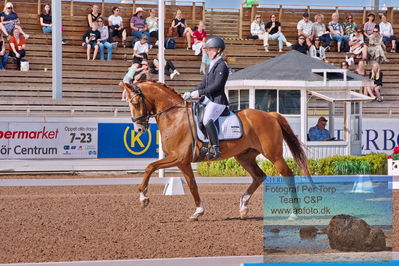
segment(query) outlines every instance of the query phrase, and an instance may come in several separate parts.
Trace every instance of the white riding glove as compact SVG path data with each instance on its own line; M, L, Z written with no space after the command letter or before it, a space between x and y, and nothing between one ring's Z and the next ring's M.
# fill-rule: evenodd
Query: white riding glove
M195 98L193 99L199 98L199 91L197 90L193 91L191 93L191 98Z
M186 100L192 99L191 98L191 92L185 92L183 95L183 99Z

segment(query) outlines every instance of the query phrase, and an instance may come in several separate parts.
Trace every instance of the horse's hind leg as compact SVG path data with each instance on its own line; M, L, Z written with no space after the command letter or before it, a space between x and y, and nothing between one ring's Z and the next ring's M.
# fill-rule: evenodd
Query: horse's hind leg
M186 181L192 195L194 199L196 207L196 209L193 215L191 215L190 220L193 221L197 221L199 217L203 215L205 211L203 203L201 201L199 194L197 185L190 163L182 165L178 166L184 175Z
M140 197L139 197L142 207L146 207L149 203L149 199L147 196L148 183L152 173L157 170L163 168L167 168L173 166L175 166L177 161L175 156L168 156L160 160L153 162L147 166L145 172L144 177L140 186L139 187Z
M249 172L253 179L251 184L248 188L240 198L240 216L242 219L246 217L248 213L248 206L249 200L253 194L259 186L263 181L266 175L259 167L256 162L256 156L260 153L255 150L250 149L245 152L235 156L235 159Z

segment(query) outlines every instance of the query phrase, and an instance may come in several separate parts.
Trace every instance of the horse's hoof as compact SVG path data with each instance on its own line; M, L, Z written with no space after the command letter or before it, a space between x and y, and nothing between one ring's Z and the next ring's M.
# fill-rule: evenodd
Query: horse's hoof
M240 209L240 217L241 219L245 219L247 217L248 211L249 211L247 207Z
M194 217L192 215L189 219L190 222L195 222L199 220L198 217Z
M149 198L146 198L142 200L141 200L140 204L141 202L141 207L144 208L148 206L150 202Z

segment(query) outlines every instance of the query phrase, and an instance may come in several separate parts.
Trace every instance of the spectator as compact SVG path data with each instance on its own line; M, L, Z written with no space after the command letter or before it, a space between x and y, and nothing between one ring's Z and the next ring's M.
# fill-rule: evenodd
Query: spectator
M318 120L317 125L309 129L309 140L312 141L327 141L331 139L330 133L329 130L326 129L326 127L328 120L324 117L320 117Z
M381 21L379 25L380 34L383 36L383 41L385 45L389 42L392 44L391 51L393 54L396 50L396 44L397 38L394 34L392 26L387 20L387 18L385 14L381 14L383 15L380 15Z
M307 44L305 43L306 37L302 35L298 36L297 42L294 46L293 44L293 49L306 55L308 55L309 51L309 48Z
M349 52L353 54L357 58L361 57L363 60L367 60L367 46L365 45L363 32L361 28L355 28L355 33L351 34L349 42L350 50Z
M354 71L355 73L364 77L368 76L367 75L366 68L365 70L366 64L366 60L360 59L362 60L359 60L357 68Z
M8 55L5 51L5 42L4 38L3 33L1 33L0 38L0 70L3 71L5 70L8 62Z
M101 16L101 12L100 14L98 5L94 4L91 8L91 12L87 15L88 25L88 27L92 28L92 23L97 21Z
M21 35L19 28L15 27L12 32L12 36L9 40L9 56L15 58L17 70L20 70L22 57L25 57L26 42L25 38Z
M156 17L156 13L155 9L151 9L150 14L150 16L146 18L146 22L151 39L152 38L156 39L155 47L156 46L158 46L158 18Z
M175 67L172 61L168 60L165 60L164 74L168 76L173 80L176 75L181 75ZM154 74L158 74L159 72L159 63L158 59L155 59L153 60L154 68L152 72Z
M201 62L200 69L200 74L204 74L204 76L207 72L208 67L209 68L211 61L205 50L203 49Z
M342 25L338 22L339 18L338 13L333 13L332 16L332 20L333 21L329 22L328 26L331 36L332 40L336 41L337 43L337 48L338 54L341 50L341 46L342 42L348 42L349 40L349 36L344 36L344 33Z
M19 30L20 34L23 34L25 40L29 38L29 35L25 34L20 25L20 21L18 15L14 12L13 5L11 2L7 2L4 8L3 12L0 13L1 22L0 25L1 29L7 38L11 35L14 28L16 28Z
M297 26L298 36L303 36L306 38L306 42L309 47L311 44L312 32L312 28L313 24L309 19L309 15L306 11L303 15L303 19L298 22Z
M242 7L247 7L251 8L253 5L258 5L258 4L257 0L243 0L241 4L242 5L244 6Z
M326 59L325 49L320 43L320 37L315 37L312 45L309 50L309 53L311 57L315 58L328 63L328 62Z
M51 6L48 4L46 4L43 9L42 13L40 15L40 25L42 26L42 30L44 34L52 34L52 21L51 10ZM66 44L66 42L63 38L62 40L62 44Z
M150 79L150 75L148 69L148 62L145 60L143 60L141 65L141 67L139 63L133 63L126 74L125 75L123 79L123 82L118 83L120 84L118 85L124 88L123 84L124 83L133 84L131 83L136 83L141 80L148 80ZM123 91L121 101L126 101L127 91L124 89Z
M350 36L354 33L355 33L357 26L355 22L353 21L353 17L350 13L346 18L346 22L342 24L343 28L345 37L346 36Z
M311 39L314 40L317 36L320 40L320 41L324 43L324 47L326 48L326 52L330 47L330 43L331 39L329 32L327 31L325 26L323 22L324 18L325 17L321 14L317 14L316 16L315 14L315 22L312 26L312 32Z
M123 24L123 20L121 16L119 15L120 11L119 7L113 7L112 9L112 13L113 13L108 19L109 27L110 31L109 34L109 38L108 42L113 44L113 37L117 36L122 39L123 46L125 49L126 45L126 40L127 36L126 29L124 29Z
M104 25L104 22L102 17L98 17L96 21L98 24L98 30L100 33L100 42L98 43L99 47L100 56L100 60L104 60L104 48L108 49L107 50L107 59L108 61L112 60L112 51L113 47L111 43L108 42L109 36L109 32L108 27Z
M98 52L100 40L101 40L101 34L99 30L98 29L98 23L93 21L91 29L87 30L85 34L83 36L83 41L82 46L87 47L87 60L90 60L90 56L91 48L93 48L94 49L93 56L92 60L94 61L96 58Z
M278 40L279 52L282 52L283 50L283 44L286 44L287 47L291 47L292 45L291 43L287 42L287 41L284 35L281 31L281 23L277 21L276 22L276 17L273 13L270 17L271 21L266 24L265 28L268 33L268 40Z
M373 33L374 28L376 27L376 23L374 23L375 18L375 14L373 13L369 13L367 16L368 20L364 25L363 30L364 34L366 38L365 37L365 42L369 42L368 41L370 37Z
M145 58L146 60L148 59L149 47L147 40L148 36L143 34L140 40L141 41L136 42L133 49L133 62L141 64L141 63Z
M140 41L143 34L147 36L147 42L150 47L151 43L151 38L149 32L147 31L147 27L146 20L143 16L144 12L143 8L140 7L136 8L136 11L130 20L130 27L132 30L131 35L137 38L132 41L132 47L134 47L134 45L139 39Z
M172 31L174 29L176 29L179 37L185 37L187 44L187 50L191 49L192 47L192 30L188 27L187 26L185 18L184 19L180 9L178 9L176 13L176 15L172 22L171 27Z
M341 69L347 69L348 70L349 69L349 65L347 61L342 61L340 65L341 67Z
M195 54L195 55L199 55L201 52L203 47L206 40L206 34L204 22L200 21L198 27L198 29L194 31L192 35L193 39L192 44L192 49L194 50Z
M379 34L379 29L380 28L376 27L373 29L373 33L374 34L370 35L369 39L368 54L370 55L370 59L376 61L380 63L386 61L384 62L388 62L390 61L386 58L384 48L385 50L385 46L383 42L383 36Z
M374 81L374 82L373 86L367 88L367 92L366 95L368 94L369 96L374 98L379 102L383 102L383 97L382 97L380 92L383 85L383 80L382 82L383 76L383 74L381 70L380 71L380 66L376 61L372 66L371 73L370 71L369 77L370 79Z
M250 28L251 34L252 36L256 36L263 41L264 48L266 52L269 52L268 47L268 33L265 28L265 25L262 20L262 16L258 14L258 15L255 16L255 20L251 23L251 30Z

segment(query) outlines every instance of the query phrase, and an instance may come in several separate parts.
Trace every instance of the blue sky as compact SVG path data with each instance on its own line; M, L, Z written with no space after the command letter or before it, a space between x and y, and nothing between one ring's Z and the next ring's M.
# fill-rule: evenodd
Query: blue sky
M323 5L342 5L361 6L365 6L363 5L370 6L371 0L331 0L304 0L300 1L296 0L261 0L260 3L269 4L299 4L308 5L316 4ZM238 8L242 0L205 0L207 7L219 8L223 7L228 8ZM399 0L380 0L380 5L386 4L388 6L399 6Z

